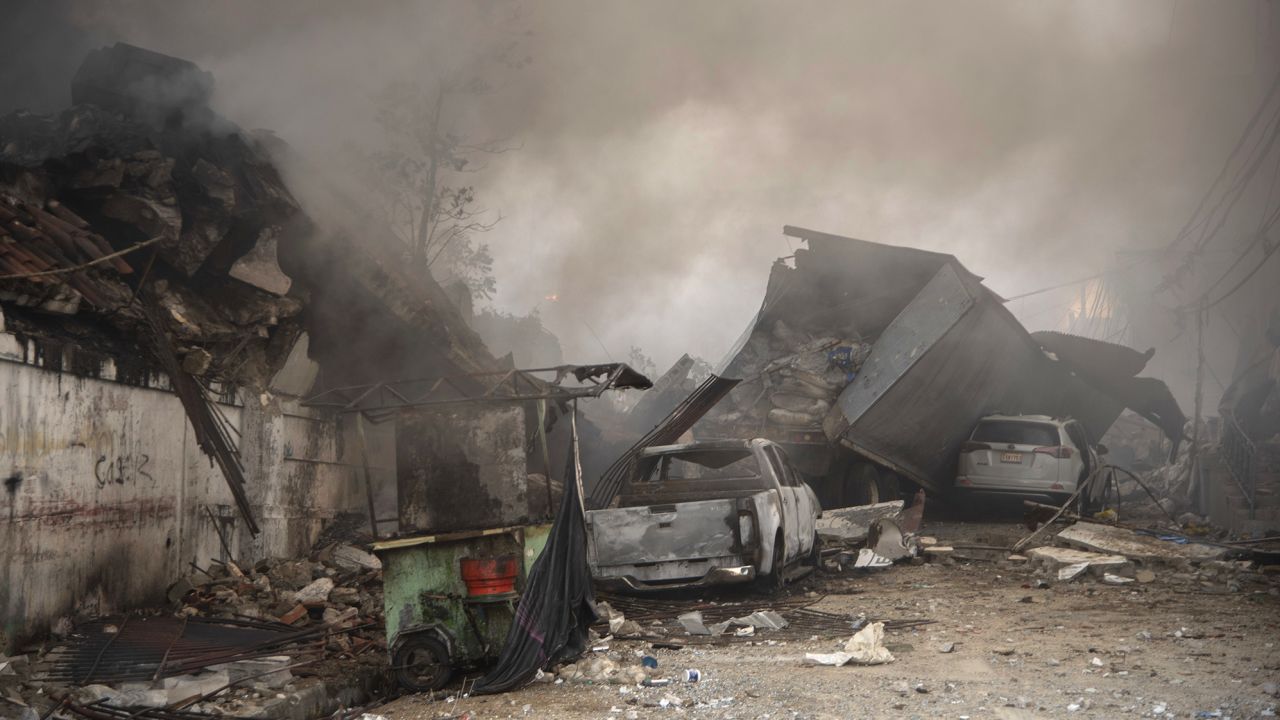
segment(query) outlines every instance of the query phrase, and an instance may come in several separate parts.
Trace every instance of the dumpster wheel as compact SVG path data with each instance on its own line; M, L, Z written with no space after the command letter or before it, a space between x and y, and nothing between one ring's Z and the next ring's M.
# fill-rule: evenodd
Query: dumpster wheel
M425 634L407 638L394 655L393 664L396 679L404 688L417 692L425 692L439 689L447 683L452 675L452 667L449 653L445 645L436 638Z

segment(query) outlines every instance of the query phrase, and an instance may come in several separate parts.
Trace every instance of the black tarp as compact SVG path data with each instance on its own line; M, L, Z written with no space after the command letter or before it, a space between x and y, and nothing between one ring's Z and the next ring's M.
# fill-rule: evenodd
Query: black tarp
M589 628L598 618L594 605L590 572L586 557L586 538L582 503L580 499L580 467L575 407L573 411L574 428L571 459L573 469L566 481L561 503L546 545L531 569L513 621L495 667L473 687L472 692L482 694L505 692L529 683L540 669L575 658L585 651Z

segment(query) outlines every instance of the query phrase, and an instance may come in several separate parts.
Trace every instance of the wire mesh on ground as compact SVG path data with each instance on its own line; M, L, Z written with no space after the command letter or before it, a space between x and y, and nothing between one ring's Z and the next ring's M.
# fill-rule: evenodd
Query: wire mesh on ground
M82 684L148 680L189 673L213 665L268 656L314 643L318 651L329 629L321 624L300 629L285 625L244 619L224 619L160 617L128 617L118 622L97 621L80 626L68 640L50 653L44 681Z

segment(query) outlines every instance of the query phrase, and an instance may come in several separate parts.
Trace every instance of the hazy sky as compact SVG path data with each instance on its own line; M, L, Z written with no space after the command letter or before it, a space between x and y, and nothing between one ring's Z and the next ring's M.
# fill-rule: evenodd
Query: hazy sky
M329 0L196 2L24 2L0 42L16 59L0 68L0 111L19 103L48 111L67 102L65 86L83 50L119 39L188 58L215 74L218 109L244 126L270 128L323 168L340 173L351 150L378 145L374 100L392 82L484 73L491 91L446 111L456 130L476 139L505 138L519 149L491 159L487 171L475 176L483 203L505 217L487 237L497 260L497 307L520 314L537 307L573 362L602 359L588 324L616 359L637 344L664 366L686 351L718 361L758 307L771 262L794 248L780 232L784 223L955 254L999 293L1009 295L1105 269L1117 250L1161 247L1173 237L1211 181L1275 73L1280 7L1274 0L1078 2L718 2L354 3ZM1064 312L1071 290L1012 305L1032 327L1052 327ZM529 63L519 69L482 64L499 46Z

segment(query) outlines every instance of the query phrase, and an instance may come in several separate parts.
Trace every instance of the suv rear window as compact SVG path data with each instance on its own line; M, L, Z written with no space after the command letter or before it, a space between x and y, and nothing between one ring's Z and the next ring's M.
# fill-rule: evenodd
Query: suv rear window
M1058 429L1053 425L1038 423L1015 421L993 421L980 421L972 436L972 441L1008 444L1032 445L1041 447L1048 446L1056 446L1060 444Z

